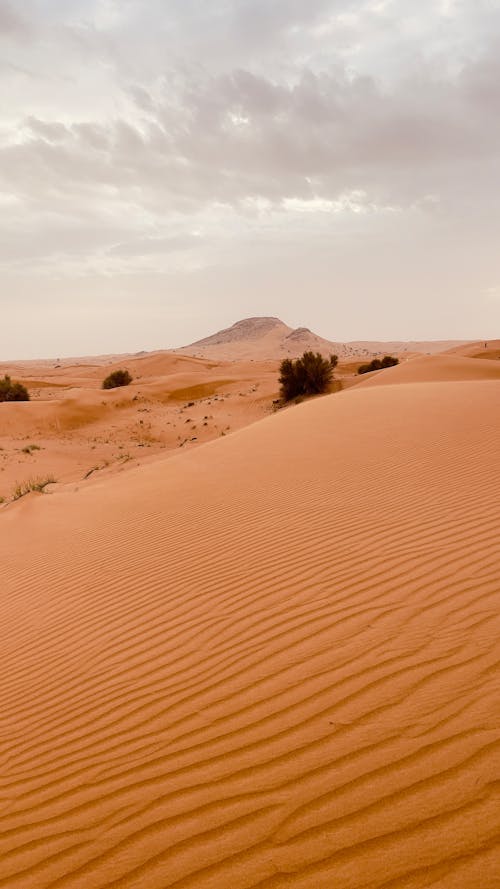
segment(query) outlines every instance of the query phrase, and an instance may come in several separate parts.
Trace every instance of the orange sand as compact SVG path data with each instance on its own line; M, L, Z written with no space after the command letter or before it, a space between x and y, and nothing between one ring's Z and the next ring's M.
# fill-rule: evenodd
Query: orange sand
M376 889L491 889L498 886L499 854L500 678L498 668L500 529L500 381L494 362L480 362L491 374L481 378L467 359L451 359L443 382L443 365L425 358L391 369L347 391L290 408L224 438L80 488L27 497L1 511L2 619L0 623L0 765L0 889Z
M500 363L478 361L472 358L447 355L437 355L433 356L414 358L402 363L398 366L365 374L360 377L361 383L365 385L387 385L395 383L452 382L479 380L495 380L500 381Z
M117 356L109 355L80 358L0 363L0 375L7 373L26 384L33 400L28 404L0 404L0 506L10 501L17 487L33 479L55 478L59 484L79 483L125 470L180 448L191 449L243 427L271 413L279 392L279 362L286 356L296 357L308 348L328 355L335 351L341 360L334 377L346 388L361 383L356 371L361 361L387 351L400 354L403 361L419 353L441 351L453 345L455 351L477 349L478 344L457 345L449 342L419 343L332 343L304 328L292 329L276 318L245 319L189 347L178 350ZM132 386L103 393L100 383L110 371L126 366L133 378Z
M481 341L470 343L455 347L449 350L450 353L465 356L484 359L500 360L500 339L495 340Z
M117 360L101 359L85 360L77 364L65 361L58 368L43 362L0 366L0 375L8 373L28 386L33 399L28 403L0 403L0 499L9 500L16 485L32 478L52 476L60 483L76 482L124 470L162 454L176 452L178 448L191 449L264 417L272 411L272 402L278 395L278 361L256 362L207 361L163 352L136 358L124 355ZM129 387L106 391L100 388L102 380L112 369L128 367L134 381Z

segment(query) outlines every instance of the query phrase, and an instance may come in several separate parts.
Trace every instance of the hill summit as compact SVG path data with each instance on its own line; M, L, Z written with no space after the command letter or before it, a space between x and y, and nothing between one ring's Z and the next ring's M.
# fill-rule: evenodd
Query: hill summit
M406 357L425 354L436 354L447 350L464 347L464 341L360 341L344 342L330 341L316 334L304 325L293 329L277 317L269 316L244 318L210 336L173 351L196 357L217 360L261 360L299 357L305 351L311 350L326 356L335 353L344 361L371 358L386 354L395 354Z
M340 344L328 341L315 334L305 327L293 329L277 317L250 317L239 321L231 326L187 346L182 351L201 357L239 359L261 359L297 357L306 350L318 351L325 355L342 350Z
M191 345L198 347L216 345L224 343L232 343L259 339L266 336L272 332L281 332L286 336L290 329L286 324L276 317L252 317L250 318L242 319L231 326L198 341Z

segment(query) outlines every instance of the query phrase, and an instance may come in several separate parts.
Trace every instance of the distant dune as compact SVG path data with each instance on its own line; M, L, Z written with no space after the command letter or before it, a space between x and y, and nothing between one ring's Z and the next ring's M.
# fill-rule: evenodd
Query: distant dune
M45 362L3 366L0 371L23 381L31 393L30 403L0 403L0 509L3 501L8 502L16 488L33 478L56 478L59 483L79 483L123 471L166 452L172 453L181 448L195 448L215 438L223 436L264 416L272 410L272 402L278 395L278 362L241 361L229 363L164 352L156 352L137 357L108 357L91 361L69 360L60 367L47 366ZM104 392L100 385L108 372L126 366L133 378L131 385Z
M472 358L446 354L415 358L407 362L403 361L397 366L363 375L358 385L388 385L397 383L450 382L481 380L495 380L500 381L500 363L478 361Z
M452 357L414 360L377 374L349 390L292 407L202 447L84 486L25 498L1 511L2 619L0 623L0 887L7 889L425 889L495 889L499 871L500 676L498 666L500 530L500 381L495 363Z
M335 374L335 387L358 385L357 370L361 362L374 355L397 350L380 343L348 344L331 342L302 327L293 329L274 317L256 317L243 320L183 349L20 361L0 362L0 375L8 374L24 383L31 393L31 403L0 404L0 508L4 508L17 491L33 480L56 479L58 484L94 483L96 479L129 469L164 453L183 448L191 449L228 434L268 415L279 395L279 363L285 357L296 357L307 350L338 354L340 361ZM124 366L134 378L130 387L103 392L100 386L105 375ZM406 344L400 353L401 358L415 357L414 344ZM436 349L444 344L422 344Z
M484 342L450 340L436 341L355 341L349 342L331 341L314 333L307 327L291 328L278 318L265 316L243 319L226 328L181 348L122 354L22 361L0 362L0 373L8 373L25 377L31 373L51 375L58 371L77 372L79 368L88 371L94 368L96 375L100 374L103 366L118 367L125 363L149 373L170 374L176 356L178 361L186 357L218 361L279 360L285 357L297 357L307 350L318 351L325 355L335 353L345 362L390 353L411 357L448 351L470 357L478 357L475 353L483 354ZM488 343L488 350L500 349L500 340L493 340Z
M476 358L487 359L500 360L500 339L494 340L478 341L455 347L449 350L451 353L464 356Z

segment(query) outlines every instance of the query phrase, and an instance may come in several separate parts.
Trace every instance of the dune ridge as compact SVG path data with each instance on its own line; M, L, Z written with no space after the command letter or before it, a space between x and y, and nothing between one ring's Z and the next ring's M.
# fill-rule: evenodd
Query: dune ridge
M361 376L360 380L356 385L373 386L399 384L449 382L454 383L478 380L500 381L500 365L493 361L479 361L475 358L450 355L434 355L417 357L381 371L375 371Z
M499 852L500 683L497 653L500 471L500 380L463 378L418 382L417 376L397 385L364 385L292 408L200 448L73 491L28 498L1 514L0 555L4 579L0 683L0 889L164 889L286 889L401 889L497 887ZM407 371L404 366L386 372L395 378Z

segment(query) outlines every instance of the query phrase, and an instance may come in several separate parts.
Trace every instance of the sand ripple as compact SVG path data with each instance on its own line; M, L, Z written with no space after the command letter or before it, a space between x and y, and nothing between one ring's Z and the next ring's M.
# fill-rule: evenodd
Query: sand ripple
M498 667L500 531L500 381L478 379L361 387L296 407L191 453L153 464L76 492L33 497L2 513L0 543L3 588L0 630L0 889L256 889L398 889L498 887L500 816L500 679Z

